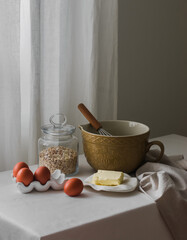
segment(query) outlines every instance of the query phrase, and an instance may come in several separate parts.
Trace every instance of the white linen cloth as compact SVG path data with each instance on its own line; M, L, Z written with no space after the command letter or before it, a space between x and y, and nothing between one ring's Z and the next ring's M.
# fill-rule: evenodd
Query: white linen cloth
M129 193L124 193L96 191L90 187L84 187L83 191L80 196L74 197L69 197L62 191L49 190L45 192L41 192L33 191L27 194L20 193L11 178L11 171L0 172L0 240L97 240L122 240L126 239L131 240L141 239L146 240L157 240L161 239L168 240L172 240L171 235L159 213L155 203L137 190ZM88 164L84 155L79 155L79 164L80 170L76 177L80 178L82 181L95 172ZM37 166L34 166L30 168L34 172ZM145 231L145 225L148 230Z
M136 171L136 177L140 180L139 185L140 190L143 192L156 202L158 208L164 220L172 234L175 240L187 240L187 172L184 170L187 170L187 159L183 159L183 155L173 156L169 157L169 156L164 155L162 159L159 163L150 162L148 161L153 161L155 156L160 153L156 150L152 150L147 157L147 162Z

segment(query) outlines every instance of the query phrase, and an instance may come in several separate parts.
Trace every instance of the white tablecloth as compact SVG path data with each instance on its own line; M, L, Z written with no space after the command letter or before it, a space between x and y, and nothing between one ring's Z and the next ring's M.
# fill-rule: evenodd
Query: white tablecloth
M0 173L0 240L7 240L11 239L20 240L37 240L41 239L50 240L91 240L99 239L116 240L126 239L130 240L143 239L155 240L162 239L167 240L172 239L170 233L160 215L157 209L156 203L137 190L130 193L119 193L97 192L89 187L85 187L81 195L73 198L68 196L62 191L49 190L46 192L38 192L34 191L28 194L21 194L17 189L15 184L11 179L11 171L7 171ZM183 154L187 156L187 152L186 148L187 142L187 138L176 135L170 135L158 138L165 144L166 150L166 154ZM76 176L83 180L94 172L86 161L83 155L80 155L79 161L80 171Z

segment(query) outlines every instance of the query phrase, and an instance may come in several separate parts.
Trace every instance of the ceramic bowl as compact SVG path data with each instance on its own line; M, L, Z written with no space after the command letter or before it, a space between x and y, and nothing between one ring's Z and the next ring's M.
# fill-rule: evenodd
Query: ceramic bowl
M112 136L107 136L99 135L93 128L90 124L87 124L79 126L81 130L82 134L83 148L85 156L90 166L96 170L100 169L107 170L111 170L122 171L128 173L135 171L144 161L146 153L147 153L152 145L158 145L161 149L159 157L155 161L159 161L162 157L164 153L164 145L159 141L155 141L149 142L150 128L144 124L136 122L125 120L116 120L114 121L101 121L102 128L106 130L112 134Z

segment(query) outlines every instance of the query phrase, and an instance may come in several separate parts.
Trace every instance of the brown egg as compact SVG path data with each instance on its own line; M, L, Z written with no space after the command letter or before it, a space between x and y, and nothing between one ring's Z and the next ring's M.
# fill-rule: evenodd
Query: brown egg
M77 178L72 178L70 179L65 183L64 188L64 192L68 195L72 197L79 195L82 192L83 188L83 184L81 180Z
M21 182L26 186L28 186L34 179L34 177L32 171L28 168L21 168L18 172L16 178L16 182Z
M50 172L48 168L44 166L41 166L35 171L34 176L35 180L40 182L40 183L44 185L44 183L45 185L47 181L50 180Z
M24 162L19 162L14 166L13 171L13 176L16 177L18 172L21 168L29 168L27 164Z

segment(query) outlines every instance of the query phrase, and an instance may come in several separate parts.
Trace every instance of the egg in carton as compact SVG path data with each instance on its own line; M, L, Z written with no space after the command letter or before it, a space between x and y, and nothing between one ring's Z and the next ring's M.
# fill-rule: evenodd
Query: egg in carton
M42 192L47 191L50 187L55 190L62 190L64 188L65 180L65 174L61 173L62 172L58 169L51 174L50 179L50 180L45 183L47 184L42 185L39 181L35 181L31 182L28 186L26 186L21 182L16 182L16 178L12 175L14 174L11 175L13 182L15 182L17 186L17 189L22 193L28 193L32 191L34 189Z

